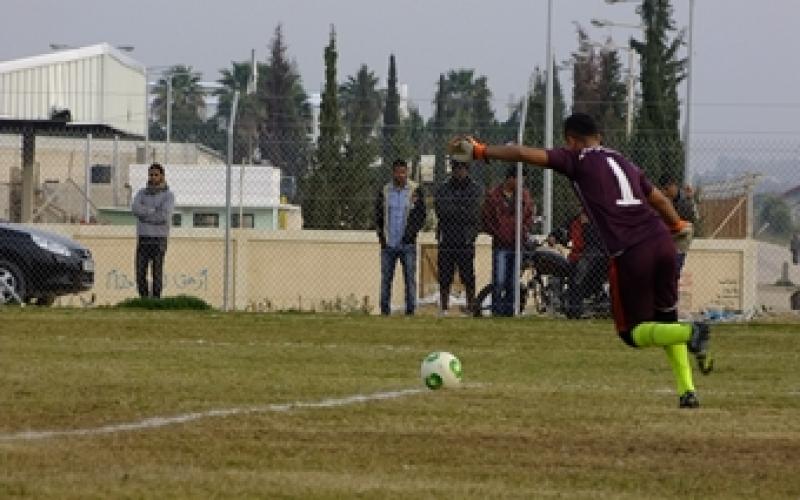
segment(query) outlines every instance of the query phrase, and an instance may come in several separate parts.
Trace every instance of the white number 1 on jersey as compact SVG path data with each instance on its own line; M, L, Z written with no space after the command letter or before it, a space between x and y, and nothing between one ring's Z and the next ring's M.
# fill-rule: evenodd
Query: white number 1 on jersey
M621 194L621 199L616 199L616 204L619 206L625 206L640 205L642 202L638 198L634 197L630 183L622 168L619 165L612 157L606 157L607 161L618 182Z

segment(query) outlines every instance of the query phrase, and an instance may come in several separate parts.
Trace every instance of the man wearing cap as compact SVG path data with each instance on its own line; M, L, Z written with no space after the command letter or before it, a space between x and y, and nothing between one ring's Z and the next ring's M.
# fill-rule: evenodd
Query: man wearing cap
M483 188L469 176L469 163L465 162L451 161L451 177L437 189L435 196L435 212L437 217L438 267L438 275L440 294L440 315L447 315L452 282L457 268L461 281L464 284L468 310L472 309L475 296L475 272L474 268L475 244L480 225L481 204L483 196Z

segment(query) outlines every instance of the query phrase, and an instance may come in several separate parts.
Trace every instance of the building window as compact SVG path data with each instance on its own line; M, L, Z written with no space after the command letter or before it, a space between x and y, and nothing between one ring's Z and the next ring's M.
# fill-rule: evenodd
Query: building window
M91 166L90 177L91 175L91 184L111 184L111 166L104 164L96 164Z
M215 228L219 227L219 215L214 213L194 213L193 216L193 227L204 228Z
M254 214L243 214L243 226L240 225L239 216L240 214L236 213L232 215L232 220L231 227L234 228L244 227L245 228L254 228Z
M182 221L182 214L176 213L175 212L172 216L172 226L175 227L181 227Z

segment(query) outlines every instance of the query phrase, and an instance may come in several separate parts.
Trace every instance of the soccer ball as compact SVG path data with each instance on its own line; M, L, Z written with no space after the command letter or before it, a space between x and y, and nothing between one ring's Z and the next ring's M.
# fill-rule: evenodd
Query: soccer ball
M457 387L461 384L462 376L462 368L460 360L452 354L448 352L432 352L426 356L422 362L420 372L422 380L429 389L435 390L443 388L453 388Z

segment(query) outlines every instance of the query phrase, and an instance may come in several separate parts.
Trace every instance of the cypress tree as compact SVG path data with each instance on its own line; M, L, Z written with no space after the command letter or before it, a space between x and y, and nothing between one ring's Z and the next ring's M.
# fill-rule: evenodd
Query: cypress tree
M445 147L445 143L449 138L445 130L446 108L446 88L447 86L444 74L440 74L439 82L435 99L435 112L433 122L433 131L435 158L434 173L434 184L437 185L444 181L446 172L445 169L445 158L446 152Z
M337 227L337 222L342 219L337 204L335 184L343 182L339 177L339 169L341 161L342 131L338 101L338 85L336 79L336 64L338 55L336 50L335 29L331 26L329 42L324 51L325 71L325 83L321 98L320 121L320 131L313 171L302 182L302 204L306 227L320 229Z
M391 54L389 60L386 101L383 116L383 127L382 162L386 172L398 155L398 129L400 125L399 106L400 102L400 98L397 86L397 77L395 55Z
M639 54L641 63L641 74L640 78L642 93L641 104L637 117L637 131L632 146L632 157L647 173L651 179L657 179L664 173L682 174L684 170L684 160L683 149L679 131L680 105L677 93L677 87L685 76L685 59L679 59L677 53L683 42L683 35L679 32L670 42L669 37L670 32L676 31L672 15L673 10L669 0L643 0L640 10L644 31L644 41L632 39L631 46Z

